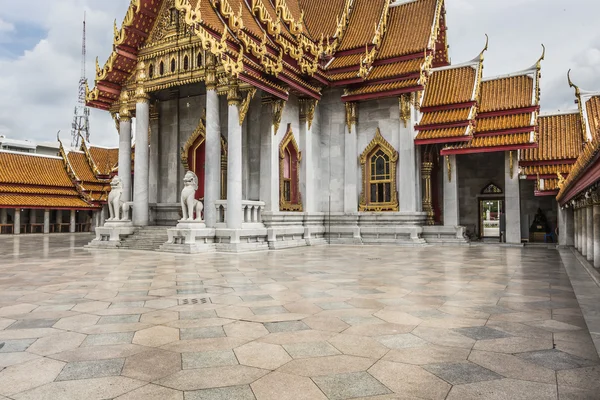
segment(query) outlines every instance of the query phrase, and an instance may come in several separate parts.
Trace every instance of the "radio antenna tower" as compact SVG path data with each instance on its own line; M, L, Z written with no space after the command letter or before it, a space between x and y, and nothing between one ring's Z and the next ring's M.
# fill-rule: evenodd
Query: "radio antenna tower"
M80 138L84 138L88 143L90 138L89 120L90 110L86 105L86 91L87 79L85 78L86 68L86 30L85 13L84 11L82 47L81 72L79 84L78 102L74 110L74 115L71 132L72 136L72 142L71 144L73 148L78 148L80 144Z

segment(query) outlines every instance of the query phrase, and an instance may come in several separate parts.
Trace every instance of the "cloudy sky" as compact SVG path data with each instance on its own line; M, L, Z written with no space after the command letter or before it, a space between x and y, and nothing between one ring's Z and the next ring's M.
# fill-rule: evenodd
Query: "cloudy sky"
M77 98L81 53L81 23L85 10L87 17L87 45L88 51L86 76L93 80L95 70L94 61L97 55L102 66L111 51L113 39L113 19L121 23L130 0L28 0L26 8L21 1L0 0L0 112L0 135L39 141L53 141L59 129L64 142L70 141L70 126ZM597 0L446 0L450 50L453 64L473 59L483 47L485 32L490 36L490 48L486 55L485 76L493 76L521 70L533 65L541 54L541 42L547 46L547 56L543 65L542 90L542 108L546 111L574 108L573 93L566 83L566 72L571 67L573 80L584 89L600 90L600 32L596 27L600 4ZM92 109L91 124L92 143L116 147L119 139L109 114Z

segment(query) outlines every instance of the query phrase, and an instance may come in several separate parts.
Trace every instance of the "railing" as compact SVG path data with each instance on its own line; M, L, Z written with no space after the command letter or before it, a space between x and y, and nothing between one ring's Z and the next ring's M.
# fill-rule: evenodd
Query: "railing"
M242 208L243 224L258 224L262 223L262 212L265 206L265 202L258 201L242 200ZM226 223L227 205L227 200L216 200L215 205L217 212L217 223Z

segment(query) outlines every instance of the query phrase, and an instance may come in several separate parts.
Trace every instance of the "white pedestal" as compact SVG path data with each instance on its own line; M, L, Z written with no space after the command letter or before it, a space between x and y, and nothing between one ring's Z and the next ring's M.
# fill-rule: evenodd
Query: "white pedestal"
M215 232L215 228L207 228L204 221L180 221L176 227L167 230L168 236L168 241L160 247L160 251L189 254L200 253L215 252L215 247L214 240Z
M112 221L108 220L102 227L97 227L95 232L97 237L85 247L90 248L117 248L121 241L121 236L125 236L133 234L136 231L132 221Z

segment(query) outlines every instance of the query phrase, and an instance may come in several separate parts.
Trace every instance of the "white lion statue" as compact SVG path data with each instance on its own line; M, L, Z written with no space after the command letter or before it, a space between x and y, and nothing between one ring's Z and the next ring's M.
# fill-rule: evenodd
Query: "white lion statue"
M184 187L181 194L181 204L183 216L182 221L201 221L202 219L203 203L195 199L195 194L198 188L198 179L195 173L189 170L185 175L184 180ZM194 219L194 210L196 214Z
M121 208L123 204L121 198L123 190L123 186L121 178L119 176L115 176L112 180L110 184L111 186L111 190L108 197L109 221L117 221L121 219L120 212Z

